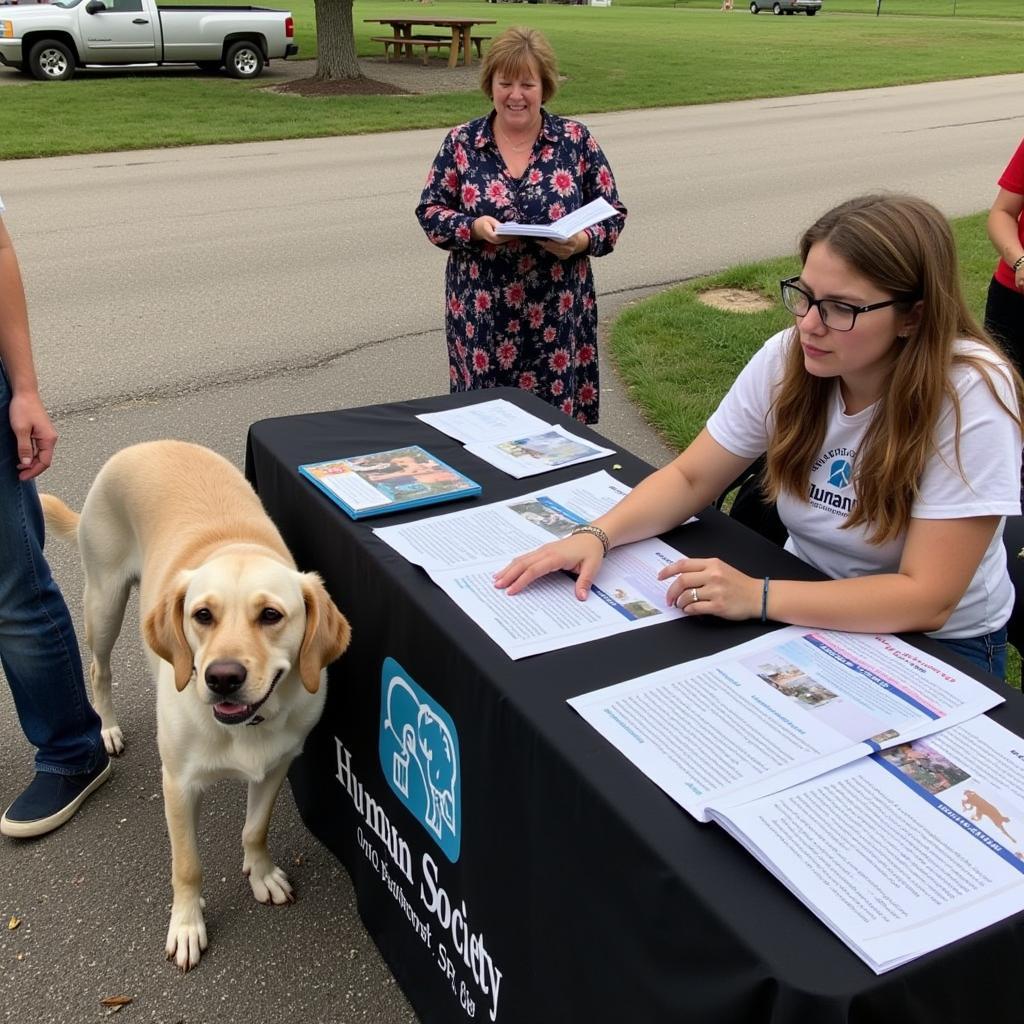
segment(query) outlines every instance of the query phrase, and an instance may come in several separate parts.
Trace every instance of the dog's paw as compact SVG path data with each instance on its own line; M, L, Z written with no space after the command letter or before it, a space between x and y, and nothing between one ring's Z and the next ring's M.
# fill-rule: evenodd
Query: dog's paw
M280 905L294 902L296 898L293 888L285 872L268 860L264 866L249 865L243 866L243 871L248 877L255 898L259 903Z
M116 757L123 753L125 745L122 731L119 725L115 724L108 728L102 728L101 733L106 751L108 755Z
M198 965L202 953L208 945L205 921L202 911L204 904L202 900L183 907L173 907L166 942L165 951L167 959L174 962L181 971L185 972Z

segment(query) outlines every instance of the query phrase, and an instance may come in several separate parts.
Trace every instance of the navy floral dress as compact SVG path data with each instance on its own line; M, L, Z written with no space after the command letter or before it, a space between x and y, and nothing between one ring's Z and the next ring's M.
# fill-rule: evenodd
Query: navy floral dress
M602 151L584 124L542 112L542 127L526 170L518 180L510 175L499 152L492 130L492 113L451 130L431 167L416 214L430 242L450 252L446 273L446 327L451 391L514 385L534 393L584 423L597 423L599 408L596 295L588 255L602 256L612 251L625 222L626 209L619 200L613 176ZM471 225L478 216L489 215L500 221L547 224L601 196L622 212L588 229L590 252L562 260L544 250L536 240L515 238L500 246L471 240Z

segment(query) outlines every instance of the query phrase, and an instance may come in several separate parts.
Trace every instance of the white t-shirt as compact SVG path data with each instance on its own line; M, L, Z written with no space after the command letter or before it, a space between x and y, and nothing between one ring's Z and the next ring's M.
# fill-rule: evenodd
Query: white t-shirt
M1020 514L1021 435L1017 427L992 396L980 372L969 366L956 366L952 378L961 407L960 458L967 481L960 475L956 456L954 411L949 401L945 401L936 427L937 451L927 460L911 515L917 519L947 519ZM821 455L812 463L807 501L785 492L778 501L779 514L789 533L786 548L833 579L897 571L906 537L879 546L867 543L865 526L840 530L856 499L854 473L857 453L876 407L847 415L836 379ZM765 452L773 424L770 401L782 378L790 328L771 337L749 362L706 425L711 436L729 452L753 459ZM1001 521L964 596L942 628L929 635L949 639L981 636L1005 625L1015 598L1007 569ZM972 341L957 341L956 351L976 353L993 366L992 381L1008 408L1017 408L1010 379L997 368L1006 365L989 349Z

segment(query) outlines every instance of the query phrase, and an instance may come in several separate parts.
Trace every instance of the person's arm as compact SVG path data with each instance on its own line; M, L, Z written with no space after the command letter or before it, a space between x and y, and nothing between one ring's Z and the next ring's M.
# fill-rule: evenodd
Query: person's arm
M944 624L966 592L999 522L997 516L945 520L911 519L898 572L818 582L771 579L765 613L772 620L806 627L868 632L936 631ZM760 618L764 578L751 578L718 559L687 559L665 568L658 577L664 579L675 576L666 598L671 605L677 603L690 614L709 614L733 620ZM692 591L697 588L698 602L692 602Z
M18 476L20 480L32 479L46 470L51 464L57 434L41 401L31 348L26 300L17 260L11 239L2 220L0 220L0 357L11 385L10 424L16 439L18 455Z
M601 257L612 252L625 225L627 210L619 196L616 183L606 157L594 138L588 133L586 137L587 161L582 183L582 197L585 204L599 197L603 198L620 212L616 215L584 230L589 239L588 253L596 257Z
M599 197L603 198L618 210L618 214L581 231L564 242L548 240L541 243L543 249L564 260L580 254L588 254L597 257L606 255L613 250L625 223L627 209L620 200L614 178L605 156L596 141L583 126L579 125L582 134L581 145L584 153L579 181L581 206Z
M687 449L670 464L647 477L612 509L592 523L605 532L612 547L648 538L668 531L709 505L754 460L733 454L716 442L705 428ZM514 596L544 574L562 570L574 571L578 575L576 591L578 599L585 599L603 559L603 544L594 534L578 534L548 544L515 559L495 575L495 585Z
M459 129L454 129L446 138L432 165L415 214L429 241L441 249L477 249L482 241L494 245L504 244L507 240L497 236L496 232L499 222L492 216L478 216L464 211L467 203L461 171L475 157L472 150L463 143L459 136ZM479 198L470 194L468 205L475 205ZM465 189L475 189L476 185L466 184Z
M1001 188L990 211L987 222L988 235L1000 256L1011 269L1024 254L1024 248L1019 237L1019 222L1024 206L1024 196ZM1024 292L1024 264L1015 271L1015 285L1019 291Z

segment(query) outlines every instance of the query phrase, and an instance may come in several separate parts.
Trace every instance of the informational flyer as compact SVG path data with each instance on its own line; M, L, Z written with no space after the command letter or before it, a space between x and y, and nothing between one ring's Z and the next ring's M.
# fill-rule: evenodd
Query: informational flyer
M718 654L678 665L570 699L568 704L695 818L709 821L709 808L727 808L812 778L881 749L904 743L968 720L1001 703L1003 698L975 679L895 637L787 627Z
M410 561L423 567L438 586L514 660L683 617L683 612L665 602L670 580L658 581L659 570L685 556L657 538L615 548L607 555L586 602L576 598L574 577L567 573L554 573L539 580L513 598L495 587L493 575L517 556L548 542L567 536L574 526L594 520L632 490L604 471L504 501L410 523L375 529L375 534Z
M884 972L1024 910L1024 740L984 716L909 743L900 744L782 792L713 814L714 818L774 874L878 974Z
M613 455L614 450L584 439L557 425L549 424L502 398L467 406L438 412L419 414L417 418L463 443L467 451L511 476L523 478Z

